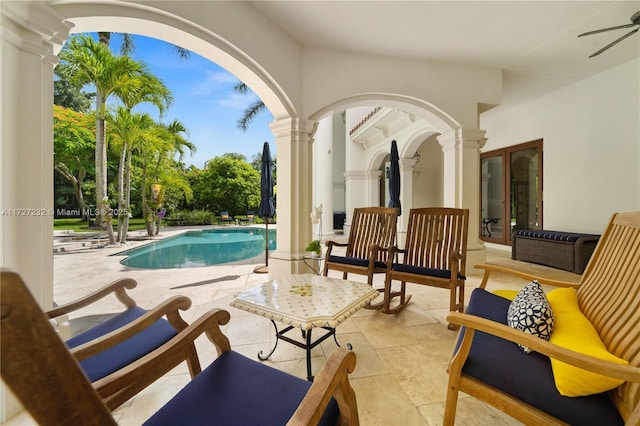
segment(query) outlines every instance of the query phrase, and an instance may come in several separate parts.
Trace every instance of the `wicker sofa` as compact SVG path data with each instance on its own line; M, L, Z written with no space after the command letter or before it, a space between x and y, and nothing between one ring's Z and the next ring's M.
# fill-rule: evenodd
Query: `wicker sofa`
M570 271L582 275L600 237L599 235L543 230L518 230L513 233L512 240L512 259L541 264Z

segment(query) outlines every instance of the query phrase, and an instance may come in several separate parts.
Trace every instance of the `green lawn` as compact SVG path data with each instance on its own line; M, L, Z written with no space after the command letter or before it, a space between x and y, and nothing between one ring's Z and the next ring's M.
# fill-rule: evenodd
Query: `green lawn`
M95 232L96 229L90 229L88 223L84 222L79 219L74 218L72 219L54 219L54 230L71 230L75 232ZM135 230L144 229L144 220L141 218L131 218L129 221L129 231ZM114 229L117 229L117 220L112 221Z

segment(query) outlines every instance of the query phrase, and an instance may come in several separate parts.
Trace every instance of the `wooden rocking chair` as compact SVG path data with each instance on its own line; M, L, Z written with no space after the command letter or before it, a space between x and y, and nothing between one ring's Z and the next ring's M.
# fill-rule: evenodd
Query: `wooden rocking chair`
M445 425L454 425L459 392L463 392L499 409L525 424L548 425L556 424L605 425L623 424L636 426L640 424L640 292L640 212L615 214L598 244L578 284L546 279L506 268L492 265L475 265L486 272L479 288L473 290L466 314L455 312L448 315L449 322L462 326L449 366L449 379L444 421ZM546 293L554 312L554 328L548 341L508 326L506 317L511 301L485 290L491 273L507 274L528 281L535 279L542 285L562 287ZM517 344L527 346L533 352L526 354ZM581 389L572 389L577 384Z
M323 273L326 277L329 270L343 271L343 279L347 279L348 273L353 273L367 276L367 281L371 286L374 273L386 273L386 264L388 252L387 248L395 243L398 212L396 208L375 207L355 208L347 243L338 243L334 241L326 241L327 249ZM346 247L345 257L332 254L334 247Z
M227 311L215 309L205 314L164 345L119 371L118 377L110 386L123 388L137 381L153 381L170 371L181 358L184 350L204 331L217 349L218 357L144 424L169 424L192 425L215 424L309 425L325 424L359 425L355 394L348 381L348 375L355 367L355 353L339 348L333 352L312 383L245 357L231 350L229 341L219 328L231 319ZM117 425L110 412L72 355L59 337L17 273L3 270L0 285L0 359L1 377L39 425Z
M411 295L406 295L406 282L445 288L450 290L450 310L463 312L468 225L469 209L441 208L410 209L405 249L400 249L395 246L391 247L387 262L383 313L396 313L403 309L410 301ZM397 280L401 282L399 291L392 291L392 280ZM399 304L392 308L391 301L399 296ZM397 260L397 253L403 254L402 261Z

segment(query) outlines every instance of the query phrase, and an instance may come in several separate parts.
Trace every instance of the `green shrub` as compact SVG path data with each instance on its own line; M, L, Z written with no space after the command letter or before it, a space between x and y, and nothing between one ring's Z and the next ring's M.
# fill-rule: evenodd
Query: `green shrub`
M215 220L215 216L212 212L200 210L195 211L187 212L184 218L184 225L210 225L214 224Z

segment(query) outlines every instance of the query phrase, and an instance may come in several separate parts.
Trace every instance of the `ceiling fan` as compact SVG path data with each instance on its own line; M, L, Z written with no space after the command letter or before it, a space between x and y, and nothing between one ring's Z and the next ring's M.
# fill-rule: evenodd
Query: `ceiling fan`
M614 30L633 27L637 25L640 26L640 10L632 15L630 19L632 23L623 25L606 28L587 32L577 35L580 37L599 33ZM623 40L632 35L640 30L640 28L637 28L620 37L606 46L589 56L591 58L596 56L602 53Z

